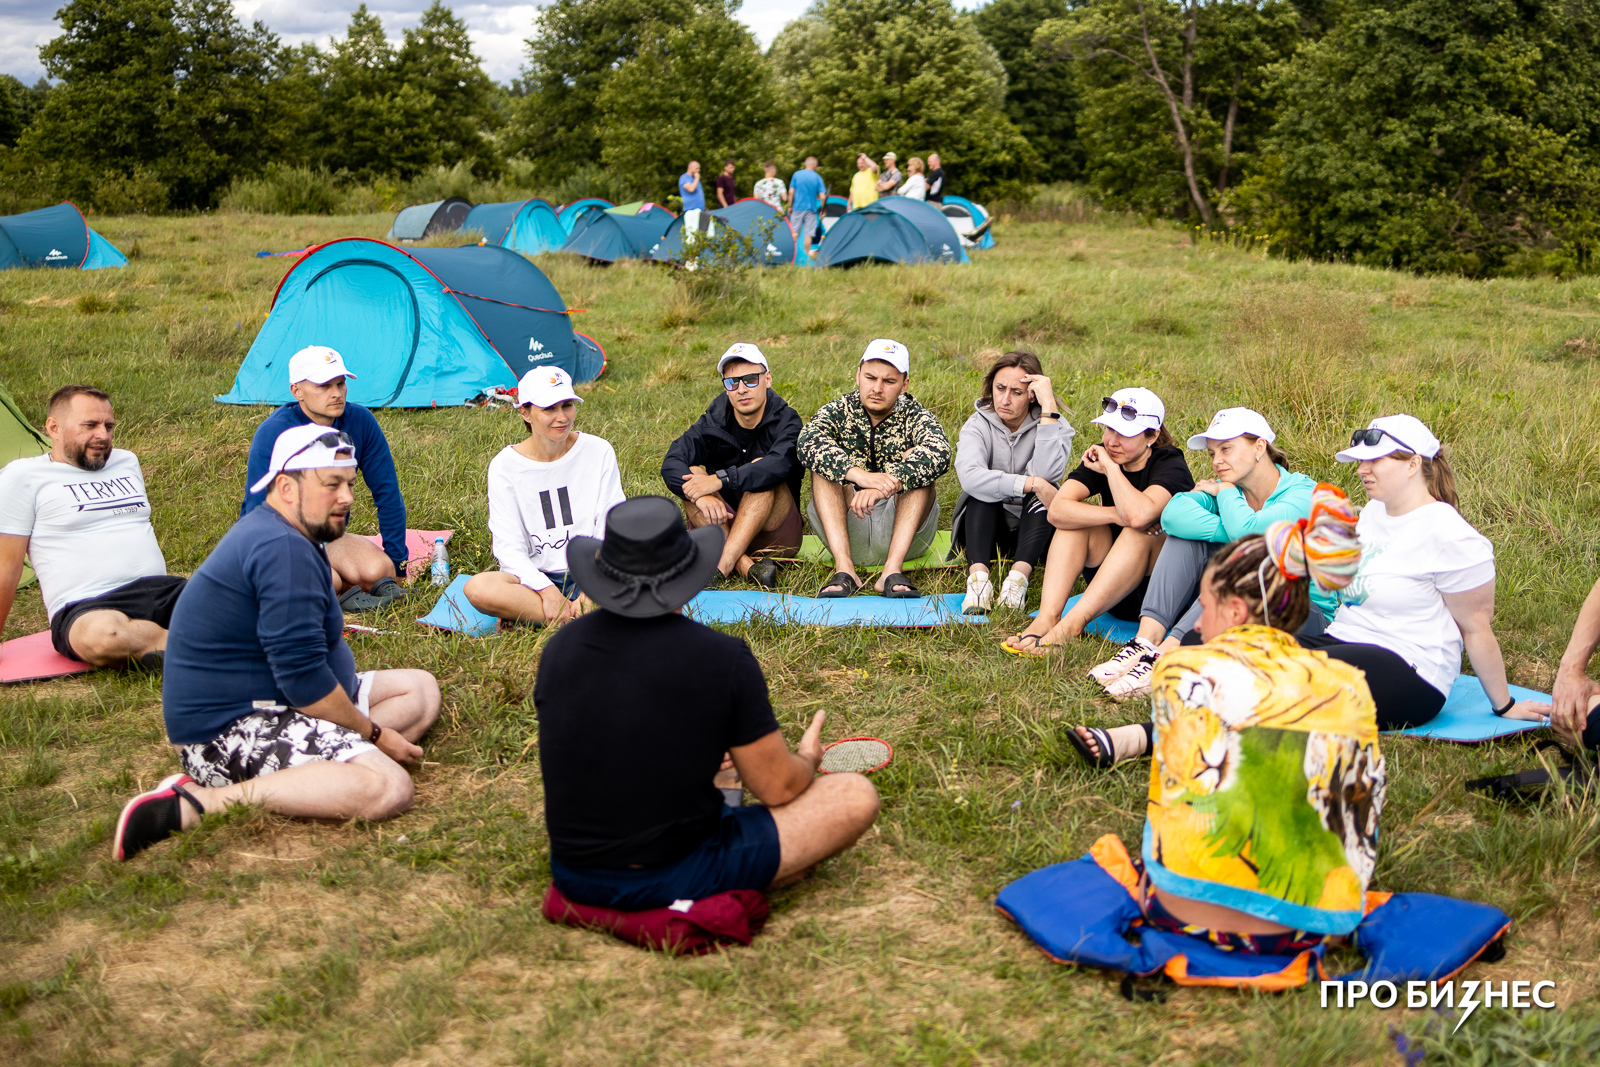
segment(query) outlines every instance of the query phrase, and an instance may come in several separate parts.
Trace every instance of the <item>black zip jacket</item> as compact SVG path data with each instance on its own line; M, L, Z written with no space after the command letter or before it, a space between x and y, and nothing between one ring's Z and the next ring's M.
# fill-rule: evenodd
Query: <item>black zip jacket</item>
M722 498L733 508L744 493L769 491L781 484L787 484L797 506L801 502L800 491L804 470L797 458L797 442L803 425L799 414L769 387L762 419L754 431L744 431L737 424L733 408L725 393L717 396L698 420L669 447L660 471L667 487L673 494L683 498L683 476L690 474L690 466L699 466L723 479ZM737 439L748 432L749 448L741 447Z

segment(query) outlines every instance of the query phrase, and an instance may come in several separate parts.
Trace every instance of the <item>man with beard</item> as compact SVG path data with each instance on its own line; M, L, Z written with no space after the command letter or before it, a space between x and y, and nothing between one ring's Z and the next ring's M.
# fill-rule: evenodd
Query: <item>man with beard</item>
M177 748L182 770L126 804L114 834L113 857L121 861L235 803L256 803L283 815L325 819L387 819L410 808L414 788L404 765L415 764L423 752L416 744L441 710L438 683L427 671L402 669L359 672L342 634L343 620L324 546L345 534L358 458L347 434L312 423L286 430L276 439L266 475L251 488L268 491L263 505L236 522L192 577L173 614L163 686L163 710L169 741Z
M151 509L139 461L132 452L112 447L116 422L108 394L87 384L64 385L50 398L45 428L52 445L49 454L15 460L0 471L0 629L8 617L27 556L38 576L55 649L64 656L99 667L136 662L151 670L160 669L171 614L186 579L169 575L151 523Z

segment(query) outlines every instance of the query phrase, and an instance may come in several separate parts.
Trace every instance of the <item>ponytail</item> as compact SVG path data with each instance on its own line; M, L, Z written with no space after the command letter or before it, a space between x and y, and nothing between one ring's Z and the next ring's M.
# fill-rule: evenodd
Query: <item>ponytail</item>
M1434 499L1448 504L1459 511L1459 507L1455 476L1442 450L1431 459L1422 458L1422 471L1429 493Z
M1326 592L1345 587L1354 578L1360 559L1360 545L1356 535L1357 517L1343 491L1326 483L1315 486L1309 518L1273 523L1263 535L1252 535L1221 547L1211 559L1204 579L1217 595L1238 597L1245 602L1251 623L1268 625L1293 634L1309 618L1311 584Z

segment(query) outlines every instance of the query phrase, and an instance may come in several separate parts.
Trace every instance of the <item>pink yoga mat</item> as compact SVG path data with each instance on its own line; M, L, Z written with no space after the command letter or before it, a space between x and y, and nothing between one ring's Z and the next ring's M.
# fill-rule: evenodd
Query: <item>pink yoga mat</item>
M434 539L442 536L448 545L453 535L454 530L441 530L433 531L408 529L405 534L409 557L406 567L406 577L408 581L427 568L431 563ZM378 547L383 547L381 535L360 535Z
M9 684L46 679L89 671L93 668L88 664L62 656L53 647L50 633L46 631L0 643L0 684Z

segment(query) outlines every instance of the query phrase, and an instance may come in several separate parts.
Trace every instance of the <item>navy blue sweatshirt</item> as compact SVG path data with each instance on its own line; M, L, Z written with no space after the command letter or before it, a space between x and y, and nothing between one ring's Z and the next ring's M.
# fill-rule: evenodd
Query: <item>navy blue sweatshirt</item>
M406 510L390 448L378 422L367 408L350 402L341 416L334 420L331 429L343 431L352 438L360 472L374 500L385 553L395 562L397 573L403 573L408 556L406 541ZM273 445L282 431L312 422L297 402L292 402L274 412L258 428L252 441L247 465L246 492L240 511L241 518L252 512L265 500L266 492L252 493L247 489L265 474L270 464Z
M323 699L341 685L354 698L356 693L355 662L343 635L343 614L335 594L326 553L270 507L258 508L234 524L188 581L172 614L163 673L163 710L169 740L176 745L211 742L233 722L255 710L304 707Z

